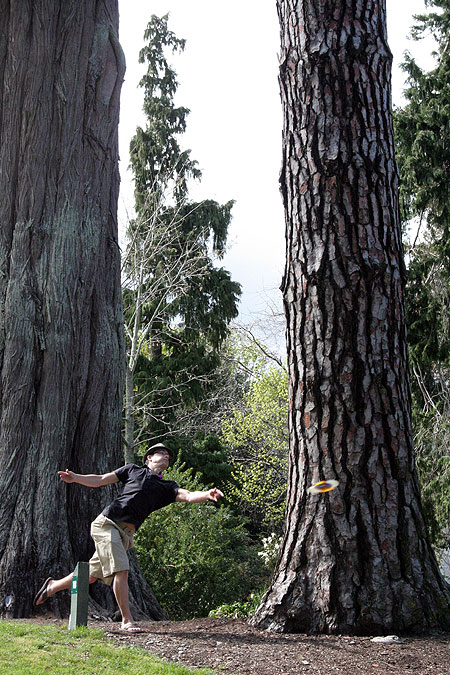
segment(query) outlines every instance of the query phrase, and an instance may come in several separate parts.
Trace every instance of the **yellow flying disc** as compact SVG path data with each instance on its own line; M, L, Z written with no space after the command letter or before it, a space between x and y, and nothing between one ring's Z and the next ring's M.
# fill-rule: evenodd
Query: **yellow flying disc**
M307 491L312 494L318 494L328 492L335 489L339 484L337 480L328 480L321 481L307 488Z

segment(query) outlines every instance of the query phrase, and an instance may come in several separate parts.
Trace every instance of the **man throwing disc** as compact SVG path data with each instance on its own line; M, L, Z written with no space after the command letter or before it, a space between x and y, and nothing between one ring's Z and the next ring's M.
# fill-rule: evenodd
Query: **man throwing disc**
M100 487L121 481L123 485L122 493L91 523L91 532L95 545L95 552L89 563L89 584L99 580L108 585L112 584L115 597L122 615L122 630L131 632L140 630L132 618L129 602L128 574L129 566L127 551L133 547L133 535L150 513L174 502L202 503L211 500L217 502L219 497L224 497L223 493L216 487L206 491L191 492L179 487L175 481L162 480L162 472L169 466L171 451L159 442L150 448L144 456L144 467L129 463L112 472L101 475L90 474L86 475L77 474L69 470L57 472L64 483L77 483L89 487ZM72 588L72 573L61 579L47 578L33 601L36 606L43 604L49 597L62 590Z

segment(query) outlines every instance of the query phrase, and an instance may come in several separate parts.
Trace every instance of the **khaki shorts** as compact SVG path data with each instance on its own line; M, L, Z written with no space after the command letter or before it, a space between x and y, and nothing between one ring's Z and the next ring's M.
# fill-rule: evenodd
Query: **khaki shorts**
M95 552L89 562L89 571L90 575L98 579L107 585L111 585L115 573L120 571L129 570L129 564L127 551L133 547L133 534L132 529L121 527L116 523L103 515L99 515L91 524L91 534L95 543Z

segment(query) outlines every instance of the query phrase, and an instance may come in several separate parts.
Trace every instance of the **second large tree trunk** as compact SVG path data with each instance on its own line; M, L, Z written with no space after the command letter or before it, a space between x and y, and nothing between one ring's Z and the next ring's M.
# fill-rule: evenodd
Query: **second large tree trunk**
M402 257L391 114L390 78L391 56L386 39L385 0L356 1L278 0L282 36L281 71L280 79L284 109L284 159L281 180L287 223L287 261L283 288L286 315L290 380L290 464L286 531L273 580L254 621L273 630L348 633L371 633L421 630L450 625L449 597L427 537L413 457L410 422L410 403L403 303L404 267ZM307 486L328 477L341 482L336 491L316 496L307 493Z
M93 551L88 525L113 495L112 489L95 490L76 485L67 486L59 481L56 470L68 468L81 473L104 473L121 465L121 419L124 347L120 287L120 259L117 237L118 154L117 137L120 92L124 71L124 59L117 37L118 17L117 0L84 0L16 2L0 0L0 426L0 613L4 616L28 616L32 608L32 598L46 576L58 577L68 573L78 560L87 560ZM68 594L59 594L45 605L60 613L67 607ZM143 609L161 616L160 609L146 598ZM142 599L146 592L139 580L134 585Z

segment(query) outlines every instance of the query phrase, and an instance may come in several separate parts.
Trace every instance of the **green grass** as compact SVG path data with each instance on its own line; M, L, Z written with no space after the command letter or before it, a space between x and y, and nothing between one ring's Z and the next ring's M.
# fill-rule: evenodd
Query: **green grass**
M75 675L110 675L114 674L145 675L213 675L213 671L206 669L191 669L175 664L167 663L150 654L142 648L127 646L117 646L107 641L102 632L96 629L82 628L69 631L64 627L0 621L0 671L2 675L40 675L50 673L54 675L71 673Z

